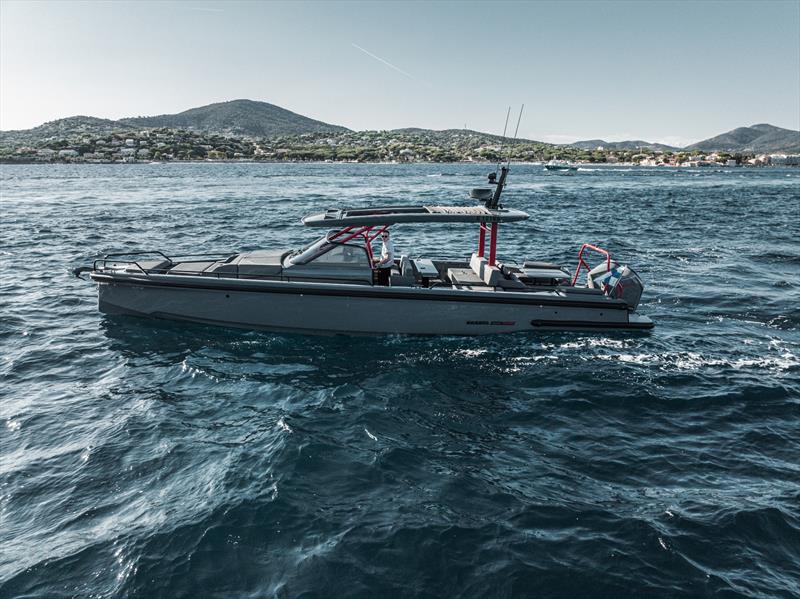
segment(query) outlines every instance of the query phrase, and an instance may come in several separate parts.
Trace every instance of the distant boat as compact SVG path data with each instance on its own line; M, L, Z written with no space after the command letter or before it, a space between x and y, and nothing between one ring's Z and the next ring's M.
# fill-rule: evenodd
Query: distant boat
M578 171L578 167L567 162L563 160L552 159L545 164L545 170L555 172L573 173Z

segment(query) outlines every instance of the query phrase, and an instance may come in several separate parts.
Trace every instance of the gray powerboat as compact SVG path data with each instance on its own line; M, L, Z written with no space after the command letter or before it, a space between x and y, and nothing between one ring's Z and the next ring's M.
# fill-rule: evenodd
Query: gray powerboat
M74 271L77 277L87 273L99 288L99 310L109 314L126 314L251 329L316 334L369 334L469 335L547 330L648 330L654 326L650 319L635 312L644 286L632 268L615 262L607 251L586 243L581 249L574 274L558 265L540 261L502 262L497 259L497 236L500 225L527 220L528 214L499 205L509 168L501 167L499 178L492 172L487 186L471 190L471 198L480 201L468 206L423 205L331 210L303 218L305 226L328 229L325 235L300 250L262 250L224 255L179 258L157 251L133 251L108 255ZM467 259L429 259L404 255L395 260L388 287L376 284L372 244L385 229L398 224L460 223L478 228L478 249ZM593 268L587 261L588 253L599 253L603 260Z

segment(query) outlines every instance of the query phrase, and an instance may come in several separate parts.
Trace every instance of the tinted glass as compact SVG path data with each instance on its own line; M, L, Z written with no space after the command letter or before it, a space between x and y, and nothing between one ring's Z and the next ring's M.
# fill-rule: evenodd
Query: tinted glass
M368 267L369 264L366 252L363 248L351 245L336 245L331 249L314 260L310 263L317 264L321 264L351 266L361 266Z

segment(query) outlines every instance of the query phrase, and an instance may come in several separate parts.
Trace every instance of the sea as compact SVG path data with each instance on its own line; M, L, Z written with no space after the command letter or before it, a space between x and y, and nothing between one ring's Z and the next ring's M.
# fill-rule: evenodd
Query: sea
M512 165L503 204L529 212L530 220L500 228L499 256L574 265L584 241L606 248L640 275L646 285L639 311L657 323L652 333L540 332L484 337L361 337L276 334L99 314L96 286L70 272L111 251L159 250L171 255L302 247L320 233L302 226L300 217L332 207L464 203L493 167L485 164L288 164L188 163L105 165L2 165L0 173L0 598L509 597L800 597L800 169L590 167L569 176L548 174L538 165ZM467 257L477 244L477 229L461 225L404 225L392 229L399 254Z

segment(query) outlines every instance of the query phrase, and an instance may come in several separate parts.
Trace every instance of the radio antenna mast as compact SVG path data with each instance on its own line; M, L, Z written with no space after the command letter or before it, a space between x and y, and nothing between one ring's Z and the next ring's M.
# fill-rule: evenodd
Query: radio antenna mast
M510 154L509 154L506 166L501 166L502 162L502 152L503 144L506 140L506 133L511 107L509 106L507 113L506 121L499 153L499 160L495 173L489 173L489 183L495 186L493 194L486 202L486 207L490 209L498 209L500 197L504 188L507 175L509 171L510 159ZM520 110L514 138L516 140L524 107L524 103ZM498 180L497 176L497 170L501 171ZM495 227L492 231L496 231ZM496 222L493 226L496 227Z
M504 129L503 131L502 138L498 155L500 159L497 165L495 173L499 169L502 162L502 153L503 145L505 141L507 128L508 123L510 114L511 106L509 106L507 112Z
M520 110L514 136L514 138L512 139L516 140L517 138L519 128L521 120L521 118L524 108L524 104L522 104ZM510 164L510 154L509 152L507 163L507 168Z

